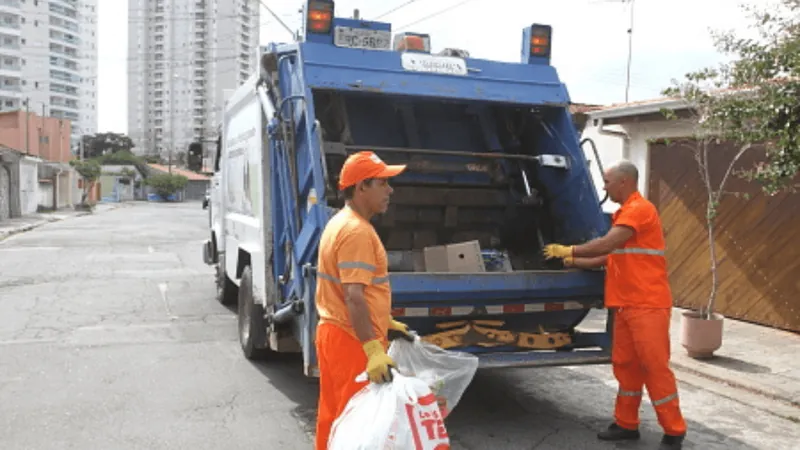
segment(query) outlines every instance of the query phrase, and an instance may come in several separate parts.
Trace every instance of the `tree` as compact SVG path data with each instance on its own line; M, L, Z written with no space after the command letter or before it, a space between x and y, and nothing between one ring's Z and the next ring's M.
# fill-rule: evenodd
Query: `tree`
M706 108L709 122L719 129L720 137L742 144L764 145L765 158L754 167L739 174L745 177L759 182L766 193L772 195L782 190L796 191L797 186L797 174L800 167L800 0L782 0L772 12L745 7L753 21L753 27L758 37L742 37L732 32L715 33L716 46L733 59L714 70L709 69L689 75L701 75L694 80L708 82L718 89L725 88L729 95L720 96Z
M772 195L784 189L793 190L797 187L795 181L800 163L800 72L800 0L784 0L776 14L750 11L762 40L736 37L732 32L716 34L716 43L723 52L734 55L733 60L714 68L707 68L687 74L682 82L674 81L674 86L665 90L665 95L683 100L696 126L693 137L679 143L692 149L706 192L706 230L708 234L711 280L711 288L706 306L700 312L703 319L710 319L713 315L719 284L718 268L719 262L716 253L716 219L720 202L727 193L726 188L737 164L745 153L757 148L764 155L755 166L738 174L760 183L764 192ZM724 174L717 183L711 178L710 153L712 145L723 141L733 143L737 149L723 164ZM674 110L663 111L668 118L678 118Z
M84 207L88 206L87 203L88 194L95 184L101 173L101 166L97 161L91 160L71 160L70 165L75 168L75 169L84 181L83 186L83 193L81 203Z
M99 133L92 135L82 135L84 157L87 159L99 157L105 155L123 151L131 152L135 146L132 140L127 136L123 134L113 133Z
M188 158L188 169L195 172L199 172L202 170L203 162L203 150L202 143L198 142L194 142L189 145L187 160Z
M182 175L174 174L158 174L151 176L145 180L145 184L153 188L158 195L165 200L185 187L188 181L188 178Z

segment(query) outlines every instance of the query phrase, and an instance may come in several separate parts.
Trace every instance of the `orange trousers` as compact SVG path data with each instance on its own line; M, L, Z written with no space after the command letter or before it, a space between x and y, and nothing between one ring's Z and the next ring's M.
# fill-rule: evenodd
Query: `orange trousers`
M665 434L678 436L686 433L687 426L681 413L675 377L669 365L670 355L669 327L671 318L671 309L620 308L616 312L613 332L612 365L614 374L619 384L619 389L616 401L615 416L617 425L626 429L637 429L639 425L639 409L641 404L643 385L646 387L659 422Z
M366 369L367 359L360 341L336 325L323 323L317 326L316 337L316 346L320 377L319 383L320 389L317 418L315 450L326 450L332 425L345 408L349 400L368 383L356 383L355 378ZM388 343L384 342L385 348Z

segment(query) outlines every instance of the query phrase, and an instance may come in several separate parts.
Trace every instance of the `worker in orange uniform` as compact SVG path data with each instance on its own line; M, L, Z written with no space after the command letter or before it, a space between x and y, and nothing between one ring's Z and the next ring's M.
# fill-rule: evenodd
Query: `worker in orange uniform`
M391 381L390 369L395 363L386 353L389 339L398 336L412 340L407 326L391 318L391 290L388 278L388 261L385 249L369 219L387 210L392 192L388 179L402 173L406 167L402 165L387 165L373 152L358 152L347 158L340 172L339 185L346 202L345 206L330 219L322 234L319 248L316 301L319 318L316 334L316 345L320 376L320 392L316 433L316 450L324 450L327 446L331 427L348 402L366 383L356 383L355 378L366 370L370 382L378 383Z
M659 215L654 205L638 192L638 170L632 163L624 161L605 171L604 187L610 199L622 206L613 215L611 229L606 235L581 245L569 246L550 244L545 247L545 256L549 258L562 258L566 266L586 269L606 266L605 304L607 308L615 310L613 332L612 367L619 386L615 411L615 422L597 436L603 441L639 440L639 409L642 397L642 387L646 387L664 434L659 450L681 450L687 427L680 409L675 377L669 365L670 355L670 342L669 333L672 308L672 299L665 256L665 240Z

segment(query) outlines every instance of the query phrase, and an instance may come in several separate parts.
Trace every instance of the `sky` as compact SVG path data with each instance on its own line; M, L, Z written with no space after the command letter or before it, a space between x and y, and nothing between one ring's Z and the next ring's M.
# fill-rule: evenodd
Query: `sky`
M626 0L438 0L338 0L336 4L337 15L351 17L354 9L358 8L363 19L375 18L403 4L409 3L379 20L391 22L394 31L410 26L404 30L430 34L433 53L447 47L468 50L472 57L505 61L519 61L522 29L535 22L553 26L552 63L568 88L572 102L608 105L624 102L628 53L628 30L630 23L630 2ZM634 23L629 101L636 101L659 97L662 90L688 72L715 64L723 58L714 48L711 30L744 29L748 22L739 0L634 0ZM98 132L127 132L127 30L127 0L99 0ZM302 0L263 0L292 30L300 29ZM292 37L262 5L260 23L261 43L290 41ZM775 0L749 0L754 5L768 4Z

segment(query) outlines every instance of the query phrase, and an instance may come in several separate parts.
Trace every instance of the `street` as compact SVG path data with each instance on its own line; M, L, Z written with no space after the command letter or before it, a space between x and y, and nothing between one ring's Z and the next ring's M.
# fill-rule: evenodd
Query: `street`
M198 203L166 204L134 203L110 211L48 224L0 242L0 446L3 450L56 449L311 449L318 389L316 380L304 378L298 355L263 364L252 364L242 356L237 339L235 313L215 302L213 269L203 264L200 244L207 235L207 214ZM656 449L662 435L648 399L642 403L643 440L618 446L599 442L594 435L611 421L617 386L609 366L480 371L447 425L455 449ZM681 403L689 425L687 449L796 449L800 438L799 424L771 414L769 404L744 404L733 391L728 396L685 381L680 376Z

